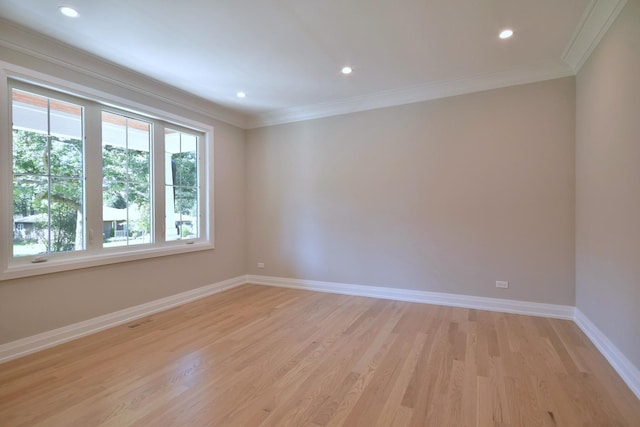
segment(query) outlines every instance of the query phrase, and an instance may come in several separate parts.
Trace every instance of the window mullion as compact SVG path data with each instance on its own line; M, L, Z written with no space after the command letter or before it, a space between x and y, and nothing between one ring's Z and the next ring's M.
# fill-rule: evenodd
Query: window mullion
M12 206L12 187L9 183L13 181L12 156L11 146L12 136L12 125L13 119L12 114L11 85L8 84L5 71L1 69L0 74L0 182L0 248L1 266L2 270L6 270L13 251L13 213L11 209L3 207Z
M51 254L52 232L51 234L52 223L51 219L52 213L51 204L52 206L52 193L51 189L52 185L51 168L51 146L53 142L51 135L51 100L47 98L47 143L46 150L47 166L45 171L47 178L47 234L48 232L47 241L47 254Z
M98 104L92 103L88 103L85 108L85 197L85 205L87 236L87 251L95 251L102 249L102 219L103 215L102 208L102 137L101 108Z
M200 135L198 142L198 172L197 189L198 199L200 228L201 230L200 237L213 242L214 238L212 232L214 211L211 197L214 186L213 177L214 158L213 155L213 136L211 133L207 135Z
M153 181L151 187L152 213L154 220L154 240L157 244L165 242L166 231L165 220L166 215L165 202L165 142L164 138L165 130L163 122L155 120L153 128L153 141L151 149L152 153L152 166L153 170L152 177Z

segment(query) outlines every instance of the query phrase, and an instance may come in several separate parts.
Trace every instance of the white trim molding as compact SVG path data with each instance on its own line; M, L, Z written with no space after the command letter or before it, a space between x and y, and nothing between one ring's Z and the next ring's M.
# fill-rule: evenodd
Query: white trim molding
M405 289L349 284L255 275L244 275L233 278L94 318L18 340L0 345L0 363L48 348L131 321L227 290L246 284L252 284L385 299L519 314L562 319L573 320L603 355L636 396L640 399L640 370L632 364L616 346L578 309L572 306L454 294Z
M282 287L376 298L450 306L537 316L574 320L574 307L570 306L504 299L415 290L339 283L274 277L267 276L247 275L248 283L262 285Z
M132 307L45 332L32 336L0 345L0 363L4 362L88 335L149 315L162 311L242 285L246 283L245 275L222 281Z
M562 59L569 65L576 75L581 68L595 49L627 2L627 0L592 0L590 4L587 8L571 40L562 55Z
M0 46L35 59L45 62L49 68L61 67L81 74L96 80L101 83L107 83L132 93L139 94L162 103L179 107L206 117L224 122L240 128L245 128L246 122L246 115L222 106L193 94L136 72L87 52L54 39L0 17Z
M454 294L394 288L369 286L318 281L255 275L247 275L247 282L253 284L350 295L422 303L502 312L570 320L574 321L599 350L636 396L640 399L640 370L632 364L616 346L578 309L572 306L540 303L525 301L492 298Z
M90 77L160 101L180 107L207 117L222 121L243 129L249 129L321 118L413 103L488 90L571 76L576 74L589 57L625 5L628 0L591 0L561 57L556 60L462 78L451 78L370 94L320 103L266 111L254 114L237 111L142 75L74 47L60 42L7 20L0 18L0 46L45 62L50 65L66 68Z
M588 317L577 308L575 310L575 322L597 348L632 391L640 400L640 370L629 361L626 357L607 337L596 325L592 323Z
M529 67L516 68L464 78L454 78L370 94L309 105L268 111L264 113L251 115L248 121L249 129L327 117L414 103L489 90L572 76L575 72L562 60L533 65Z

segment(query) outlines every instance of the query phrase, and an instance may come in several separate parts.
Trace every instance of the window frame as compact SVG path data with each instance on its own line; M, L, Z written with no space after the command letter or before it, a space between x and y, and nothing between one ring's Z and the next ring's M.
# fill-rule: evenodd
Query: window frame
M9 117L9 125L11 132L9 142L9 160L12 160L13 154L12 144L13 140L13 134L12 111L13 102L12 97L13 89L38 96L78 105L82 108L82 120L84 126L85 118L85 105L79 103L80 99L75 98L64 93L59 93L47 88L42 88L21 82L13 83L9 81L8 94L10 104ZM83 214L86 219L86 202L85 198L86 192L86 167L85 163L86 155L86 143L85 128L83 125L82 132L82 174L79 180L84 181L82 187L82 200ZM85 222L83 241L83 249L76 252L86 251L88 238L87 233L86 220ZM9 190L11 199L8 201L9 207L6 209L11 210L11 216L13 221L13 211L12 207L13 195L13 189ZM8 168L11 170L13 179L13 172L12 161L8 161ZM54 253L58 256L76 251ZM13 246L8 258L13 259ZM48 178L51 180L50 171L47 172ZM29 256L23 256L22 258L29 258ZM32 258L39 258L42 256L36 256ZM49 252L46 256L52 255Z
M0 123L6 124L0 138L0 281L17 278L156 257L214 249L213 216L213 126L169 112L173 108L169 103L161 102L160 108L126 99L87 87L0 62ZM13 189L12 140L13 136L12 115L12 92L13 88L78 104L84 108L84 171L85 249L70 252L13 257ZM102 247L102 110L152 123L150 186L152 221L152 243L106 248ZM169 241L165 240L164 173L164 160L154 157L154 153L164 153L164 126L199 136L199 149L198 166L199 238Z

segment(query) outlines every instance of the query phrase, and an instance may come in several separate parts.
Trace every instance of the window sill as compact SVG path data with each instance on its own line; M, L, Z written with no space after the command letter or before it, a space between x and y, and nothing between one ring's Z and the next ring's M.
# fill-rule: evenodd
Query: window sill
M104 250L99 253L83 253L77 256L61 257L51 256L46 262L30 263L15 263L8 266L0 274L0 281L53 273L132 261L214 249L214 245L208 241L196 241L190 244L186 241L182 244L178 243L159 247L119 250ZM27 257L30 261L36 257Z

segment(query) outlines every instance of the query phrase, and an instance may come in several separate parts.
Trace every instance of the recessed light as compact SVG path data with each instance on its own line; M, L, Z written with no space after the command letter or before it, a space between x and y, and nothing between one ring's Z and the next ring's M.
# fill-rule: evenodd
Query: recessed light
M59 9L62 14L68 17L75 18L79 16L79 13L74 8L67 6L60 6Z
M242 91L240 91L236 93L236 96L239 98L244 98L246 97L246 93Z
M499 33L499 38L503 39L507 39L513 36L514 33L513 30L509 29L505 29Z
M351 74L353 70L352 69L352 68L348 66L346 66L341 69L342 74L347 75Z

